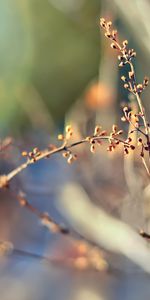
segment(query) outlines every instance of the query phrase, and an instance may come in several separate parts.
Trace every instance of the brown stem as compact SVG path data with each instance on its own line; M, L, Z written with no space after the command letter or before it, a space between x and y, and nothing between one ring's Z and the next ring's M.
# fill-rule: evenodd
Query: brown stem
M30 165L36 163L36 161L38 161L44 158L49 157L54 154L57 153L70 150L72 148L78 145L89 142L89 140L85 138L79 141L73 143L67 146L66 143L63 143L63 145L59 147L52 150L46 150L42 151L40 155L35 158L37 159L32 158L27 160L26 162L22 164L18 167L6 175L4 175L0 176L0 178L1 180L1 177L5 177L5 179L6 183L4 185L8 184L8 182L23 170L27 168ZM111 140L118 141L124 145L129 146L130 146L129 143L125 142L125 141L117 137L107 136L92 136L91 139L96 141L97 140ZM2 182L0 185L1 189L3 186Z

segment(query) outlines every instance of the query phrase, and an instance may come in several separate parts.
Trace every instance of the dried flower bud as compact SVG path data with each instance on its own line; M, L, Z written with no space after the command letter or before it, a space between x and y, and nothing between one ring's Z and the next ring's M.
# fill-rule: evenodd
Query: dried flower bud
M105 27L106 26L106 22L104 18L100 18L100 25L101 27Z
M143 85L142 84L138 84L136 87L137 91L141 93L143 90Z
M112 145L109 145L107 149L108 152L112 152L113 148Z
M121 116L121 121L125 122L126 120L125 116L123 116L122 118Z
M78 157L77 154L73 154L73 159L76 160L77 160Z
M126 82L126 77L125 76L121 76L121 80L125 82Z
M126 82L124 85L125 90L126 89L130 88L129 87L129 86Z
M122 61L124 59L123 56L119 55L118 56L118 60Z
M86 141L90 142L91 138L92 137L88 136L86 137Z
M111 48L116 49L118 49L117 45L114 43L112 43L111 46Z
M125 64L122 60L119 64L119 67L123 67Z
M123 130L120 130L116 133L119 135L123 134Z
M133 150L135 150L135 146L134 145L130 145L130 148Z
M90 144L95 144L95 142L94 138L91 138L90 140Z
M146 146L143 148L147 151L149 151L149 147L147 146Z
M124 153L126 154L130 153L129 152L127 148L124 148Z
M111 36L112 35L108 32L106 32L105 35L105 37L110 38Z
M71 125L67 125L65 129L66 131L66 133L68 133L72 131L72 129Z
M91 153L95 153L95 149L96 151L95 146L93 143L90 148Z
M104 136L107 135L107 131L106 130L102 130L104 131L101 131L100 136Z
M126 140L127 143L130 143L132 140L131 136L130 138L129 136Z
M22 153L21 153L23 157L29 156L28 155L27 151L22 151Z
M67 160L68 164L71 164L74 160L73 155L71 153L69 157Z
M145 77L143 81L144 88L145 87L147 87L149 82L149 78L147 77Z
M29 157L32 158L34 157L34 155L32 151L28 153Z
M136 51L132 52L131 56L132 58L136 57L136 52L134 52Z
M100 133L101 128L98 124L95 128L94 133L94 135L96 135Z
M64 135L63 134L59 134L57 138L59 138L57 139L61 141L64 140Z
M107 23L107 27L109 27L110 28L112 24L112 22L110 21L108 22Z
M126 40L123 41L123 46L126 47L128 43L128 41Z
M142 138L140 138L142 137L138 138L137 145L138 143L138 146L142 144L143 142Z
M33 150L33 154L35 155L39 153L39 150L36 146Z
M63 152L62 155L65 159L66 158L69 156L69 153L67 152Z
M113 38L115 39L117 34L117 30L113 30L112 33Z
M129 79L133 79L134 77L134 73L135 72L131 71L129 73Z
M112 130L115 134L117 130L117 125L113 124L112 129Z

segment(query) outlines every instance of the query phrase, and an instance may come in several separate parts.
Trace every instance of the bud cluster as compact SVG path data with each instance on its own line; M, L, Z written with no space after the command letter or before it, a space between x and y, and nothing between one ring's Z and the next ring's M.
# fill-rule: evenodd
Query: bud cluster
M33 149L33 150L29 152L25 151L22 151L22 155L23 157L27 157L29 161L30 160L33 160L31 161L36 162L37 158L41 155L41 151L36 147L34 148Z

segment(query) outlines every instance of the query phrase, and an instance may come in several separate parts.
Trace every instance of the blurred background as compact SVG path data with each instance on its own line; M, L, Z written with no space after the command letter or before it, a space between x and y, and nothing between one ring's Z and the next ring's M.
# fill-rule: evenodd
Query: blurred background
M73 141L78 140L92 133L96 124L100 124L105 129L109 131L114 123L125 130L126 136L128 128L121 121L122 112L121 108L126 103L131 104L131 97L123 88L120 79L123 70L119 71L116 53L110 49L109 41L104 37L99 27L99 18L104 17L112 21L119 34L121 40L128 39L130 47L135 49L137 53L135 64L138 83L142 81L144 76L149 74L150 37L149 0L120 1L116 0L42 0L0 0L0 142L7 137L12 137L13 143L5 152L0 153L0 174L6 174L24 161L21 155L22 150L29 150L37 146L42 149L53 143L57 144L57 134L62 133L66 124L71 124L74 129ZM105 213L103 224L96 219L98 228L105 227L112 227L108 234L111 244L101 236L96 241L92 233L89 239L99 245L106 255L106 261L120 272L109 272L102 268L102 275L92 271L83 272L42 262L40 257L63 253L63 259L67 259L74 250L74 244L67 239L50 233L45 227L39 226L39 220L25 209L20 208L15 199L9 191L0 191L0 240L9 240L15 248L24 251L17 255L1 261L0 274L1 281L0 288L3 299L28 299L99 299L104 300L115 299L149 299L149 288L148 279L144 273L135 272L135 266L121 258L126 255L135 264L131 253L125 254L121 247L123 232L117 229L120 225L114 227L116 219L129 225L136 231L142 228L149 231L149 196L150 190L149 181L136 155L130 155L129 159L123 159L122 148L108 155L105 144L96 151L94 156L90 153L88 145L83 145L75 149L79 159L70 167L61 155L57 155L49 160L43 160L25 170L11 182L11 189L17 194L21 189L27 196L29 202L43 212L47 210L53 218L89 238L90 227L82 228L81 218L91 218L91 225L94 219L94 215L90 214L87 207L82 211L82 199L86 198L100 213ZM141 260L138 250L139 240L132 250L137 256L137 265L146 267L145 259ZM149 101L149 88L142 94L148 117L150 112ZM110 253L117 243L117 237L120 238L119 253L123 256L115 258ZM78 218L74 220L69 203L77 213ZM126 247L131 246L130 241L127 234L125 240ZM126 273L129 265L134 272L130 274ZM67 198L70 202L65 204ZM36 284L37 288L33 289Z

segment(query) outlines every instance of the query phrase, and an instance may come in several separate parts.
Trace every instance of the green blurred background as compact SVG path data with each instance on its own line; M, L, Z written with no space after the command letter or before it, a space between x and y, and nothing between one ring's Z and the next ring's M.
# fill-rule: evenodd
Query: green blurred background
M90 80L98 75L100 52L100 43L98 21L99 23L100 4L100 0L66 0L60 1L48 0L0 0L0 7L0 108L0 130L6 134L17 134L37 124L41 127L48 123L54 122L61 123L68 108L79 96ZM44 115L40 112L44 110Z
M62 126L66 115L76 100L84 98L86 89L96 79L102 86L95 86L89 93L86 98L89 106L100 112L98 117L95 118L97 122L105 120L106 126L119 119L118 117L119 108L118 103L122 101L127 101L127 94L122 87L118 75L116 55L108 47L109 43L101 38L99 26L99 17L103 16L113 21L118 29L121 39L126 38L129 40L130 47L134 47L137 51L138 60L136 60L136 66L138 77L138 82L140 82L148 71L149 67L150 44L149 21L148 13L149 9L149 2L136 0L134 2L126 1L126 10L122 1L115 0L111 1L89 0L13 0L0 0L0 136L4 137L8 135L21 136L26 132L43 129L49 132L53 132L55 125ZM149 114L149 102L148 92L146 92L144 98L146 108ZM103 110L104 106L104 102L111 106L106 115ZM102 98L99 101L100 105L95 105L97 95ZM80 107L78 107L78 112L81 112Z

